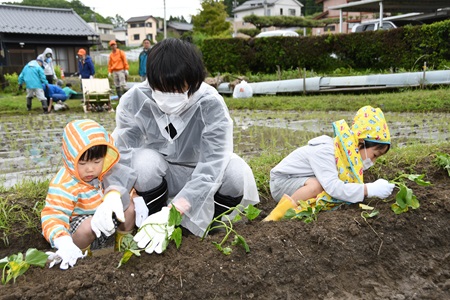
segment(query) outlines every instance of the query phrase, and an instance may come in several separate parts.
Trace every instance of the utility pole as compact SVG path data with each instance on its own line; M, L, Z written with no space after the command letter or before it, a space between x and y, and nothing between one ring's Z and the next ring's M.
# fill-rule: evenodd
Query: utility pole
M164 39L168 38L167 37L167 31L166 16L166 0L164 0Z

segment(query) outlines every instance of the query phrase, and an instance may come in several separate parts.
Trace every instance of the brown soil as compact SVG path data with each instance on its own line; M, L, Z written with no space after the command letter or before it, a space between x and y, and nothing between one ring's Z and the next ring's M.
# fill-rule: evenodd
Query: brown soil
M236 226L237 231L245 238L250 248L250 253L246 253L242 248L235 248L230 256L223 255L212 245L211 241L220 241L221 234L211 235L204 241L193 235L183 236L181 247L178 251L172 243L162 255L143 253L141 257L132 257L129 262L120 268L116 268L121 257L121 253L101 250L94 252L93 256L79 261L74 268L66 270L32 267L15 282L0 287L0 299L218 299L446 299L450 299L450 179L447 172L435 168L429 160L416 165L416 172L427 173L427 179L434 184L429 187L421 187L408 183L420 201L421 208L396 216L390 209L390 203L374 200L370 204L380 211L380 215L365 222L357 205L346 205L332 212L321 212L315 222L308 224L301 221L259 222L276 205L272 199L262 198L259 207L263 213L253 222L242 222ZM46 250L48 245L36 229L35 234L19 237L9 236L10 247L1 244L0 257L26 251L30 247ZM398 170L385 170L392 173Z

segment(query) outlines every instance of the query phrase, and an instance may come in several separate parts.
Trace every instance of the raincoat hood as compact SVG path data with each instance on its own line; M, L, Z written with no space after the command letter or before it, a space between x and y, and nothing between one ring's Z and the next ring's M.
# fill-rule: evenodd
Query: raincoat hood
M391 138L389 129L383 113L380 108L374 108L370 106L364 106L358 110L354 118L352 126L352 131L355 136L356 140L362 139L368 141L385 144L391 144Z
M47 54L49 53L52 54L53 57L53 52L51 48L46 48L43 53L42 56L43 54L44 59L45 59Z
M112 138L103 127L96 122L91 120L86 119L84 120L75 120L68 123L64 129L62 140L63 159L65 167L70 174L78 180L83 181L79 176L77 168L78 161L85 151L91 147L99 145L106 145L108 148L104 161L102 172L99 176L98 180L102 180L103 175L112 168L113 165L119 160L120 156L116 147L114 146Z

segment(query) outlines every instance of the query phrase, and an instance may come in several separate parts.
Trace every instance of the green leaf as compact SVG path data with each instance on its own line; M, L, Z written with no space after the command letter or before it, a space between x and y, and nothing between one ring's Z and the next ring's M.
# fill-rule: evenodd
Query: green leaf
M2 268L9 262L8 257L4 257L4 258L0 260L0 268Z
M182 237L182 229L180 227L176 227L171 236L171 240L175 241L176 247L178 250L181 245Z
M232 251L233 250L229 247L226 247L222 249L222 253L226 255L230 255Z
M247 219L251 221L252 220L259 216L261 210L258 209L251 204L250 204L244 209Z
M406 186L402 184L398 184L399 189L400 189L396 196L396 203L401 209L405 209L403 208L407 207L406 201L407 193L407 188Z
M432 184L428 181L424 181L423 178L426 175L424 174L420 175L416 174L409 174L407 178L412 181L413 181L417 184L421 186L428 186Z
M409 205L412 209L416 209L420 207L420 204L418 200L415 195L412 195Z
M29 264L35 266L44 267L47 261L48 255L45 253L34 248L31 248L27 250L25 257L25 261Z
M396 215L397 213L397 215L408 211L408 207L406 206L405 208L401 208L397 203L395 203L391 205L391 209L393 210Z
M234 217L232 222L234 223L238 221L242 220L242 216L240 214L236 214L238 215L234 215L236 216Z
M178 226L181 224L182 218L181 214L180 213L175 207L173 204L172 206L169 213L168 227L169 226Z
M290 208L291 209L288 209L284 216L285 219L291 219L295 217L296 215L296 211L294 209Z
M240 235L236 234L233 242L232 245L242 245L247 253L251 252L250 251L249 247L244 238Z
M131 250L129 250L127 249L122 256L121 260L120 260L118 265L117 268L120 268L123 264L127 263L129 259L134 255L132 254L136 254Z
M374 210L369 212L367 211L362 211L361 216L365 219L374 217L379 214L379 211L378 210Z

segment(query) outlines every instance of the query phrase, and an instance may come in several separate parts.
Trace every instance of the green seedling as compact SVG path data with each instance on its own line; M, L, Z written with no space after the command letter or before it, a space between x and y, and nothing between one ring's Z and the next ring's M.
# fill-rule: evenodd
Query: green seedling
M446 153L436 153L436 158L433 160L434 164L441 168L442 168L445 170L447 170L449 177L450 175L450 155Z
M245 208L241 205L236 206L231 208L218 216L211 221L201 239L202 241L209 232L220 229L225 229L225 235L220 243L216 242L212 242L219 251L226 255L230 255L232 251L231 246L236 246L240 245L244 248L247 253L250 252L250 248L242 235L239 235L233 227L233 224L241 220L244 215L250 221L254 219L259 215L261 211L250 204ZM234 239L229 246L225 246L227 241L232 233L234 235ZM238 212L233 219L230 219L229 215L233 212ZM227 220L225 221L221 220L223 216Z
M299 212L297 212L293 209L292 208L288 210L285 214L284 218L287 219L295 219L302 220L306 223L310 223L317 220L317 216L320 211L323 210L324 206L318 205L314 207L305 207L306 209Z
M138 247L137 243L133 240L133 235L128 234L123 237L120 245L119 246L119 251L124 252L121 259L118 264L117 268L121 267L123 264L127 263L130 258L134 255L136 256L140 256L140 252L145 250ZM182 231L180 227L182 217L178 210L172 205L169 215L168 226L172 226L176 227L169 238L169 242L173 240L178 250L181 245L182 235Z
M34 248L27 249L25 260L22 253L15 254L6 257L0 260L0 267L2 270L2 284L6 285L12 278L14 283L15 283L16 278L23 274L28 270L30 266L38 266L42 268L45 266L48 256L47 254L38 250Z
M417 184L421 186L428 186L432 184L428 181L423 181L424 174L420 175L416 174L403 174L398 177L394 179L391 183L394 183L399 190L395 198L395 203L392 204L391 207L395 214L400 214L408 211L409 208L416 209L420 207L419 201L414 194L412 189L408 188L405 183L406 179L413 181Z

